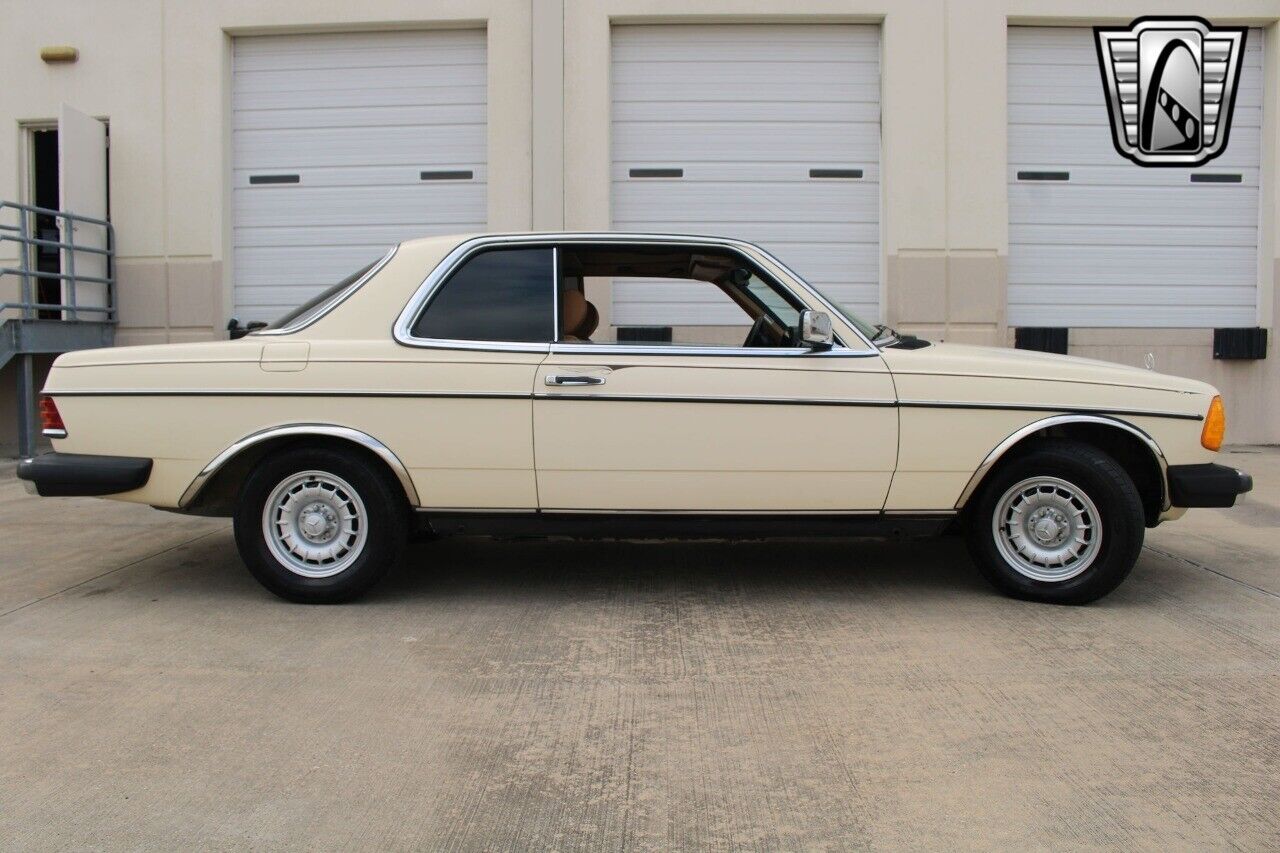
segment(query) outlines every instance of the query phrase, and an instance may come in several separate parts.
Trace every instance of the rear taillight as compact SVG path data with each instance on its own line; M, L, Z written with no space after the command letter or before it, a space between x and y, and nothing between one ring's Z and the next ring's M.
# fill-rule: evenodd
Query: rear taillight
M43 396L40 400L39 408L42 424L42 431L45 436L57 438L65 437L67 433L64 423L55 403L51 397Z

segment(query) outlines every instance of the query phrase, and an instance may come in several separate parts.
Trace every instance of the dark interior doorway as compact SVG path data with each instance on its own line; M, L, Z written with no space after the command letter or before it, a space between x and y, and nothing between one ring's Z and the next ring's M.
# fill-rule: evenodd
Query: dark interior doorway
M60 201L58 154L58 131L54 129L31 130L31 145L32 205L53 210L59 209ZM36 246L34 264L38 272L61 273L61 256L58 248L47 246ZM60 234L56 217L46 214L37 214L34 218L34 237L57 242ZM61 282L56 279L39 279L36 288L37 302L44 304L57 304L61 302ZM40 310L38 316L43 319L58 319L60 312L53 310Z

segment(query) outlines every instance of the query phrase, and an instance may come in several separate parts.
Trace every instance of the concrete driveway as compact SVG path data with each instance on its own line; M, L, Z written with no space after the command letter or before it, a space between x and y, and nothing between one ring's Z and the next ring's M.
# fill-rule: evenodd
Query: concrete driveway
M665 544L450 541L414 546L409 563L361 603L339 607L289 606L261 590L239 563L226 521L186 518L102 500L29 498L6 466L0 473L0 846L7 848L430 848L434 849L807 848L1278 847L1280 836L1280 450L1240 448L1225 460L1254 473L1258 489L1233 511L1200 510L1155 532L1131 579L1106 600L1084 609L1034 605L1001 598L984 586L956 540L898 545L871 542Z

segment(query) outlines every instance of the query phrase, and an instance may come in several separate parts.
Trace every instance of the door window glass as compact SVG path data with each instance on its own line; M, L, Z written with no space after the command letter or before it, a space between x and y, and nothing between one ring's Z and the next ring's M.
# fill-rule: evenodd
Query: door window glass
M558 340L571 343L745 347L798 347L801 304L794 295L763 273L744 255L716 247L599 245L560 247L558 292L560 301ZM610 308L622 301L628 302L628 316L643 319L643 324L616 325L609 316Z

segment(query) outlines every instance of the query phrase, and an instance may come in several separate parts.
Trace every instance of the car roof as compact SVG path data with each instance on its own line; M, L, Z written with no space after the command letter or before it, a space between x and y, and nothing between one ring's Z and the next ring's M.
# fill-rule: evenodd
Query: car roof
M580 240L607 241L611 239L630 241L679 242L710 241L727 244L754 245L748 241L721 235L614 231L562 231L556 232L534 231L511 231L507 232L474 232L416 238L402 241L401 245L407 248L437 248L442 245L455 246L468 241L481 238L496 240L511 238L523 241L534 240Z

